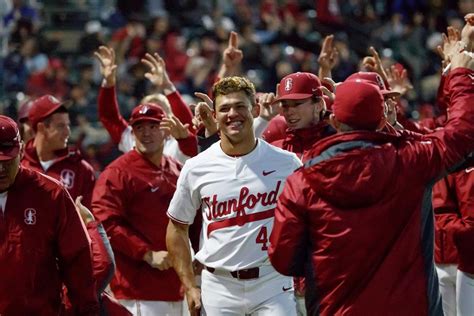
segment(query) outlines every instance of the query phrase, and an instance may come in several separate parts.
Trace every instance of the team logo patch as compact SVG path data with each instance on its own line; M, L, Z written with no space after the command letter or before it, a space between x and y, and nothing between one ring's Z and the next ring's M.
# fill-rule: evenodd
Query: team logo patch
M293 85L292 78L287 78L285 82L285 88L284 86L285 91L290 91L292 89Z
M149 108L149 107L145 105L142 109L140 109L139 113L142 114L146 114L148 112Z
M69 189L73 188L74 184L75 172L69 169L64 169L61 171L60 178L60 182L68 189Z
M36 223L36 210L32 208L26 208L24 212L24 222L28 225L35 225Z

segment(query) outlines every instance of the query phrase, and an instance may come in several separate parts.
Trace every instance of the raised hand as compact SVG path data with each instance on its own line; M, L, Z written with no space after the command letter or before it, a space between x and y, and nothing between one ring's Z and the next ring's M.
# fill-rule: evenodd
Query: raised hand
M372 56L367 56L363 58L362 64L365 69L365 71L374 72L378 73L382 78L384 81L388 82L387 74L386 73L383 66L382 61L378 53L375 48L373 46L369 47L369 51Z
M238 49L238 35L236 32L232 31L230 34L227 48L224 50L223 55L223 64L229 68L234 68L240 65L241 62L243 58L243 54L242 50Z
M206 137L210 136L216 133L218 129L217 124L213 116L214 111L213 110L213 103L209 96L203 93L197 92L194 95L204 101L198 103L195 109L195 126L199 128L201 124L205 127L206 131Z
M398 92L402 95L406 94L409 90L413 89L413 87L408 77L406 69L403 69L400 73L394 64L388 69L386 69L388 83L392 91Z
M274 93L260 93L257 97L257 102L260 106L260 110L259 117L260 117L268 121L269 121L279 113L279 106L278 102L273 102L276 98Z
M162 57L157 53L152 54L147 53L143 59L140 61L147 66L149 70L144 75L149 81L159 89L163 90L166 89L173 89L174 86L169 78L168 74L166 70L165 63Z
M230 76L239 74L239 69L243 58L243 54L242 50L238 49L238 34L232 31L230 34L227 48L223 51L222 60L222 64L218 72L218 78L224 78Z
M104 78L104 82L106 87L110 87L115 85L116 81L116 69L117 67L116 62L115 53L114 49L106 46L100 46L94 54L98 59L100 63L100 70L101 74Z
M474 70L474 57L473 59L472 53L469 53L465 51L465 43L458 41L454 47L451 59L451 68L452 70L456 68L467 68L473 70Z
M180 139L184 139L188 137L189 137L189 124L182 124L182 123L178 118L173 115L172 116L167 118L163 118L162 122L160 124L160 129L164 131L167 135L171 135L173 137L178 140Z
M337 63L339 54L335 48L333 44L334 36L330 35L326 36L323 42L320 54L318 58L318 62L320 67L319 74L320 77L331 77L331 71Z
M451 26L447 27L447 34L442 33L442 41L443 41L442 45L437 45L437 50L443 61L445 65L446 64L450 62L453 54L455 53L455 47L457 42L461 40L461 35L460 31Z
M465 15L464 19L466 23L461 32L461 40L465 43L467 51L473 52L474 50L474 13L469 13Z

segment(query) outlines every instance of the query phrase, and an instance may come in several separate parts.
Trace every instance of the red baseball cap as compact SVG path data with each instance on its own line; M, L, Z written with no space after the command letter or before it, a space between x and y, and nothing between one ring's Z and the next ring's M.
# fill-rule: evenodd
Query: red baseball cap
M303 72L297 72L286 76L281 80L278 89L278 98L274 102L285 100L300 100L309 98L313 96L322 96L322 92L320 88L322 85L320 79L315 75L311 73Z
M32 102L28 115L28 118L34 131L38 130L37 129L37 123L41 122L51 115L55 112L62 107L66 112L66 108L62 105L64 104L58 100L58 99L51 95L45 95L37 99Z
M161 122L164 117L166 117L165 113L162 108L158 105L153 103L144 103L146 104L141 104L134 108L131 115L129 122L132 126L138 122L143 121L150 121Z
M0 161L5 161L10 160L14 158L18 155L20 148L20 144L21 140L18 127L15 121L10 118L6 116L0 115Z
M360 81L346 81L337 86L335 96L335 100L332 109L333 113L337 120L355 129L372 130L376 130L384 116L384 100L383 96L378 88L372 84L362 80Z
M401 94L398 92L389 90L381 76L375 72L358 72L349 76L345 81L365 81L375 85L379 88L381 92L384 97L393 97L398 96Z

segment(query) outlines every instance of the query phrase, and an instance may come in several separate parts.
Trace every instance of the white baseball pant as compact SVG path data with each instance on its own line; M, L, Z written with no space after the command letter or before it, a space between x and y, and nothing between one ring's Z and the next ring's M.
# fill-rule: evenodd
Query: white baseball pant
M457 265L453 264L437 264L436 269L438 276L439 283L439 287L442 298L442 303L443 311L445 316L456 316L456 279Z
M457 272L457 316L470 316L474 315L474 278L470 277L463 272L459 270Z
M124 306L135 316L154 316L158 315L163 316L179 316L183 315L183 301L170 302L166 301L157 301L135 300L118 300Z
M207 316L240 316L244 315L259 316L296 316L296 308L293 285L293 279L282 275L275 271L273 267L269 266L260 267L260 276L254 279L244 280L234 278L227 272L217 270L212 273L206 270L202 270L202 281L201 294L203 309L203 314Z

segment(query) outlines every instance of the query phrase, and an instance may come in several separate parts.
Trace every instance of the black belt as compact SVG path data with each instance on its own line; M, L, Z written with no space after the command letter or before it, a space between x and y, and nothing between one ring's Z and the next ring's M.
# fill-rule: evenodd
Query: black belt
M245 280L258 278L260 273L260 269L257 267L253 268L245 269L234 271L229 271L229 274L233 277L237 279ZM209 267L205 266L206 270L212 273L216 273L216 269L214 268Z

